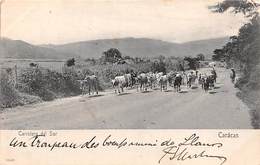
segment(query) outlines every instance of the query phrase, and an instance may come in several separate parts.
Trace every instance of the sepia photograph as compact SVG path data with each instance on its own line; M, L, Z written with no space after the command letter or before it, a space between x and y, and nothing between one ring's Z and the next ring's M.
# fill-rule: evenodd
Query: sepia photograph
M259 11L260 0L0 0L0 130L30 130L53 129L65 130L102 129L258 129L260 125L260 21Z

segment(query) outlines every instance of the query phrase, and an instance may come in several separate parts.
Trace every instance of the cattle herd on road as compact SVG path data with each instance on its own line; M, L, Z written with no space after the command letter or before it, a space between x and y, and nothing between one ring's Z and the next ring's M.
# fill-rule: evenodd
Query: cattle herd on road
M200 85L202 89L206 92L210 89L214 88L214 83L216 83L217 74L213 66L212 68L208 73L204 73L197 71L192 70L185 72L178 72L172 71L166 74L162 72L155 73L151 72L145 73L140 73L138 74L134 72L128 73L123 75L119 75L112 79L111 82L116 94L124 93L124 88L129 88L134 89L136 87L137 91L144 92L148 91L148 89L158 89L158 86L161 91L167 91L169 86L174 87L175 92L181 92L181 86L185 85L189 88ZM98 80L97 76L93 75L87 75L84 80L79 80L82 92L82 96L83 95L88 93L89 95L94 94L98 95Z

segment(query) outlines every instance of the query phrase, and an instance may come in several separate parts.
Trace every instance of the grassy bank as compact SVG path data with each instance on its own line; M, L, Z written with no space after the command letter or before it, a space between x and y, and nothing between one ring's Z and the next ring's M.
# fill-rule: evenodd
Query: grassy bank
M69 67L65 65L57 70L51 68L43 67L40 65L33 67L21 67L16 70L13 68L9 68L1 71L1 81L0 86L1 90L0 101L0 106L2 109L5 108L34 103L44 101L50 101L59 98L74 96L82 94L81 93L80 85L78 80L83 80L86 75L90 75L94 74L98 77L99 83L99 90L104 90L112 87L111 81L114 77L118 75L122 75L131 71L138 73L143 72L154 71L153 62L149 61L145 62L141 62L129 64L128 63L122 64L101 64L99 63L95 64L91 64L87 62L82 61L78 61L75 65ZM177 66L180 63L176 60L172 60L174 62L165 63L165 67L166 71L173 70L178 70Z

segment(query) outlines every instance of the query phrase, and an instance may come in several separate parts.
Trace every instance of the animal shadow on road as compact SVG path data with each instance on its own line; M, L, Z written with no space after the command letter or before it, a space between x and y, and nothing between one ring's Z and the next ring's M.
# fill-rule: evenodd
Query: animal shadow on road
M80 99L79 102L85 102L87 100L84 99Z
M191 89L197 89L199 87L196 86L192 86Z
M99 95L91 95L87 97L90 98L91 98L105 96L101 94L97 94Z
M116 96L122 96L132 94L130 93L126 93L128 92L124 93L121 93Z
M87 98L92 98L104 96L105 95L99 94L97 95L93 95L87 96L83 98L79 99L79 102L85 102Z
M209 91L209 94L216 94L218 92L214 91Z
M188 93L188 91L180 91L177 93Z
M215 86L214 89L219 89L220 87L219 86Z
M166 90L163 92L173 92L173 90Z
M151 93L153 91L143 91L140 93Z

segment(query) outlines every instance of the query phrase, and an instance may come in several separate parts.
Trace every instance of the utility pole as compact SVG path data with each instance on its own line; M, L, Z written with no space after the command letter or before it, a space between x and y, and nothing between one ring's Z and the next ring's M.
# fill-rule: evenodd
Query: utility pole
M3 4L5 0L0 0L0 40L2 40L2 28L1 30L2 26L2 18L1 20L2 14L2 4Z

